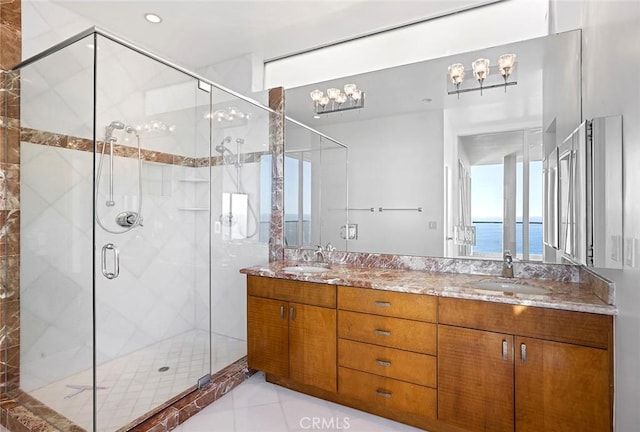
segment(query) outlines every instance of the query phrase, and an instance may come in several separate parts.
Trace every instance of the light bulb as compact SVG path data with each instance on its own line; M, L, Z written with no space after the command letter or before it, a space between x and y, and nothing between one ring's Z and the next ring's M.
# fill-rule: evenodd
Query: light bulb
M316 89L311 92L310 91L310 96L313 101L317 103L318 102L319 102L324 95L323 92L317 89Z
M357 101L361 99L363 94L362 91L363 90L357 89L351 94L351 98Z
M322 96L322 97L319 101L319 105L324 106L328 104L329 102L329 98L326 96Z
M335 99L338 104L342 104L346 102L348 97L347 96L346 94L341 92Z
M357 89L357 88L356 84L348 84L344 85L344 92L347 96L351 96Z
M515 62L516 54L502 54L498 59L499 69L502 76L506 79L511 73Z
M489 74L489 67L490 63L489 59L480 58L476 60L472 63L472 67L474 76L480 83L482 86L482 83L486 78Z
M331 99L335 100L340 94L341 93L340 89L334 88L331 88L327 89L327 95L329 99Z
M449 77L452 83L458 86L463 82L465 73L463 64L458 63L457 64L453 64L448 67Z

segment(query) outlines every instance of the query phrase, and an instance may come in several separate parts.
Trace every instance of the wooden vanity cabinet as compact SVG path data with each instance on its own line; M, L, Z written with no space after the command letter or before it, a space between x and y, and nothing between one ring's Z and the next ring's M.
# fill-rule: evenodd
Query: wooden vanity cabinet
M437 301L435 297L370 289L338 286L338 393L352 400L362 401L364 407L377 406L385 412L378 411L374 408L372 412L401 421L406 419L397 417L397 413L404 413L424 419L436 419L437 382L436 377L437 364L436 357L436 315Z
M470 431L563 431L612 431L612 343L613 321L611 316L448 298L439 298L438 350L438 420L455 425Z
M336 351L336 286L331 285L252 276L247 276L248 366L282 378L288 378L302 384L334 392L337 390Z

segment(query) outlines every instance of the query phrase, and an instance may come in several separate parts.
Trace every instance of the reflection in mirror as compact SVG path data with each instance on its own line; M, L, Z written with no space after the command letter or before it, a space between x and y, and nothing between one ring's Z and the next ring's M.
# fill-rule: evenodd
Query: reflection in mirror
M358 237L343 244L346 251L407 255L497 258L507 249L520 260L539 260L545 258L542 233L549 207L543 200L543 162L557 145L557 137L563 137L580 123L580 31L574 31L338 79L286 90L287 114L349 146L348 195L349 223L358 226ZM502 54L516 54L517 84L449 94L451 65L462 64L472 80L471 63L480 58L490 59L493 65ZM342 88L347 82L367 89L367 102L364 108L317 115L309 93L316 89ZM500 72L490 68L489 74Z
M284 185L284 200L285 218L284 223L285 245L289 247L314 249L319 245L325 247L329 244L341 250L346 250L346 237L342 235L347 222L347 147L317 132L290 120L286 120L285 126Z
M457 247L457 256L500 258L507 249L513 256L525 260L541 260L543 248L542 227L542 163L543 155L542 136L540 128L517 131L474 135L458 137L458 168L459 176L458 189L454 196L459 205L456 225L454 229L454 243Z

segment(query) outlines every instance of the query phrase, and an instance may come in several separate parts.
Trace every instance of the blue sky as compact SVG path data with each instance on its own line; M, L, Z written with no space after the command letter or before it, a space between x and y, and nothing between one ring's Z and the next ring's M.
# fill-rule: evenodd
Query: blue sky
M503 164L495 165L479 165L471 167L472 220L502 220L503 210ZM543 187L542 162L537 161L530 164L530 220L542 220ZM517 163L517 205L516 213L517 217L522 217L522 163Z

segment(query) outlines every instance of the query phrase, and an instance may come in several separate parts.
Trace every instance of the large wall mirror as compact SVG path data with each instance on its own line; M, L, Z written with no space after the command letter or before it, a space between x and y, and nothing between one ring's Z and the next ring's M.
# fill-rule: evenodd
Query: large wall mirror
M346 150L327 139L329 136L348 147L348 171L328 169L322 173L321 186L310 186L310 190L320 190L325 200L314 214L322 222L309 245L331 242L341 250L423 256L501 258L505 249L522 260L542 260L544 256L543 235L547 205L544 201L545 159L581 121L580 83L580 31L558 34L286 90L286 115L311 126L321 133L309 138L318 142L317 148L336 148L325 153L345 151L345 160L331 164L346 164ZM310 92L354 84L364 92L364 107L316 115ZM297 152L296 145L310 142L306 139L293 139L295 132L288 132L285 140L286 152L298 161L312 161L314 152ZM508 86L498 70L498 59L502 54L516 54L516 63ZM476 59L489 59L489 75L479 90L471 65ZM466 70L460 93L451 80L449 65L462 64ZM349 230L357 228L357 238L344 239L344 230L348 220ZM285 168L285 179L300 172ZM295 205L285 200L285 214ZM288 242L287 245L296 248L305 242ZM285 182L285 197L292 193ZM319 192L311 192L311 201ZM330 197L342 197L334 203Z
M284 184L284 239L286 247L314 249L318 245L330 245L340 250L348 250L348 244L341 228L346 226L348 214L345 210L347 206L347 147L340 143L291 119L285 120Z

